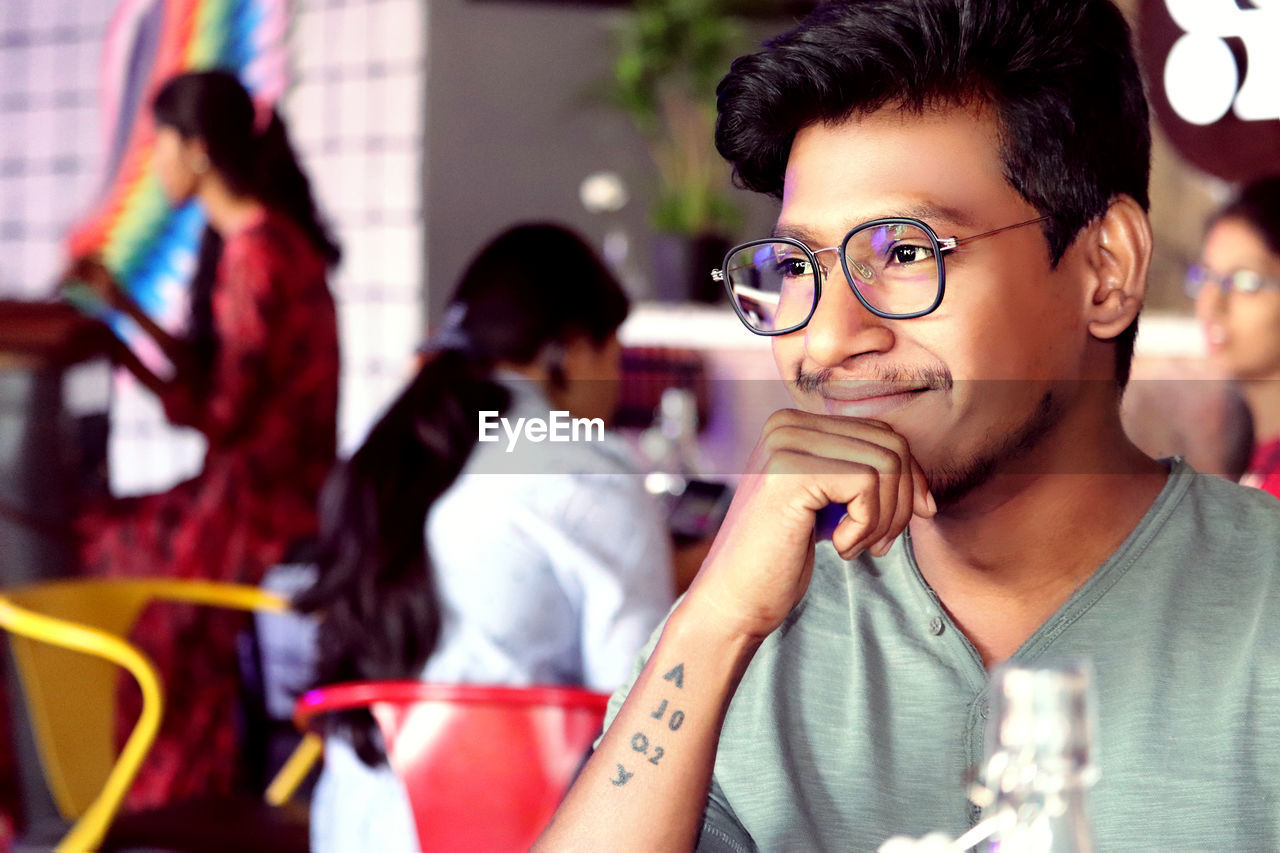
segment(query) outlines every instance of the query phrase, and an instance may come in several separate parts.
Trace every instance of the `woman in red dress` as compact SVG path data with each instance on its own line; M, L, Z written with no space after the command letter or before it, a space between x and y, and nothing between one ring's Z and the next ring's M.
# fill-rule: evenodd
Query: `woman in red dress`
M152 102L158 131L153 166L166 193L175 203L193 200L201 205L209 221L192 290L191 318L185 340L169 336L127 296L98 262L79 262L72 273L137 322L176 368L172 379L162 380L126 349L119 360L160 397L170 421L201 430L209 448L199 475L165 493L115 501L84 514L80 524L86 573L109 577L164 576L258 584L266 568L282 559L290 545L315 533L317 493L335 455L339 362L335 308L325 276L340 251L315 211L307 179L299 168L278 115L259 113L242 85L228 72L200 72L173 77ZM159 605L145 612L133 636L156 663L166 686L166 709L161 733L126 801L134 808L230 790L238 772L235 714L240 691L234 638L244 618L207 609ZM121 710L121 729L132 727L138 700Z
M1241 482L1261 488L1280 498L1280 176L1250 183L1212 219L1202 248L1200 263L1190 269L1187 281L1188 293L1196 298L1197 313L1212 361L1237 383L1252 415L1255 440L1252 458Z

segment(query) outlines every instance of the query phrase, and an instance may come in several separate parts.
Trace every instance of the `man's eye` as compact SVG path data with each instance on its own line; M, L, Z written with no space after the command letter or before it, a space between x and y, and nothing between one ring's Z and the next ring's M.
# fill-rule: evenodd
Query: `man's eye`
M806 258L798 257L793 257L789 258L780 258L776 263L776 270L778 274L784 277L799 277L809 275L811 272L809 262Z
M909 264L932 259L933 251L931 247L904 244L895 246L890 250L890 259L892 263Z

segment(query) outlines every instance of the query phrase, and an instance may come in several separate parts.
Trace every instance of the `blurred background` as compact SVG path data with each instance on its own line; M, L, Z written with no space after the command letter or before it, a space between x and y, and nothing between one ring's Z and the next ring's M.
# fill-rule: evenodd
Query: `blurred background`
M512 223L549 219L579 231L614 271L635 306L620 329L622 378L617 424L646 463L646 491L666 499L677 590L693 576L765 417L788 401L765 339L748 334L708 275L730 245L769 233L777 202L734 189L713 145L714 89L732 59L787 27L815 4L807 0L0 0L0 586L72 573L77 561L61 526L78 489L131 497L161 492L200 472L207 448L203 434L170 425L156 397L123 371L84 356L73 337L36 318L78 315L55 292L72 256L98 252L138 304L170 332L182 331L203 220L193 205L171 210L148 169L155 139L148 106L158 86L174 72L218 66L234 71L256 99L279 110L344 256L328 279L337 306L341 358L338 452L351 453L416 369L419 347L446 322L444 306L476 248ZM1154 262L1124 414L1133 439L1153 456L1183 454L1200 469L1223 474L1252 440L1238 395L1211 365L1182 280L1198 254L1207 218L1244 180L1280 172L1280 0L1118 0L1133 26L1152 106ZM6 850L5 795L19 777L0 750L0 851ZM44 795L33 754L22 742L16 760L39 799ZM293 695L285 690L278 722L287 729Z

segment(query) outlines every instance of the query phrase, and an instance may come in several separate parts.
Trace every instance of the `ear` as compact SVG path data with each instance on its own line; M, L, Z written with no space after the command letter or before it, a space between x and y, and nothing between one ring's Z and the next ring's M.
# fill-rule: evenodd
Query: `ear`
M576 333L568 336L560 346L560 356L563 373L568 380L576 380L591 376L597 357L597 348L594 342L587 334Z
M1145 299L1148 273L1152 249L1152 232L1147 214L1132 197L1121 195L1112 200L1106 213L1086 231L1085 260L1090 273L1085 311L1089 332L1096 338L1103 340L1113 339L1126 329L1137 317Z
M616 337L611 338L602 343L598 343L585 333L576 333L568 336L561 346L560 352L564 374L568 380L591 379L600 379L602 369L606 369L601 361L611 346L616 345Z

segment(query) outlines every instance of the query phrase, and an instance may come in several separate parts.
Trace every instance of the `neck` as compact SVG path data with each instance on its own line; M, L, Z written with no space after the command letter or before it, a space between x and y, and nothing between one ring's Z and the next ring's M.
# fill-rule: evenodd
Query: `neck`
M224 237L241 230L263 214L264 208L263 203L252 197L233 193L216 173L210 173L202 182L197 191L197 197L201 206L204 210L210 226Z
M1261 444L1280 437L1280 378L1268 377L1243 381L1239 386L1252 416L1254 427L1255 443Z
M537 361L524 364L508 361L499 361L494 364L495 369L502 370L518 374L524 379L537 386L553 405L558 405L557 392L552 386L549 373L544 365Z
M1031 454L1000 471L953 505L943 507L934 519L914 519L911 525L912 544L923 576L989 665L1007 658L1116 550L1145 514L1167 479L1167 470L1128 442L1114 406L1100 411L1068 414Z

